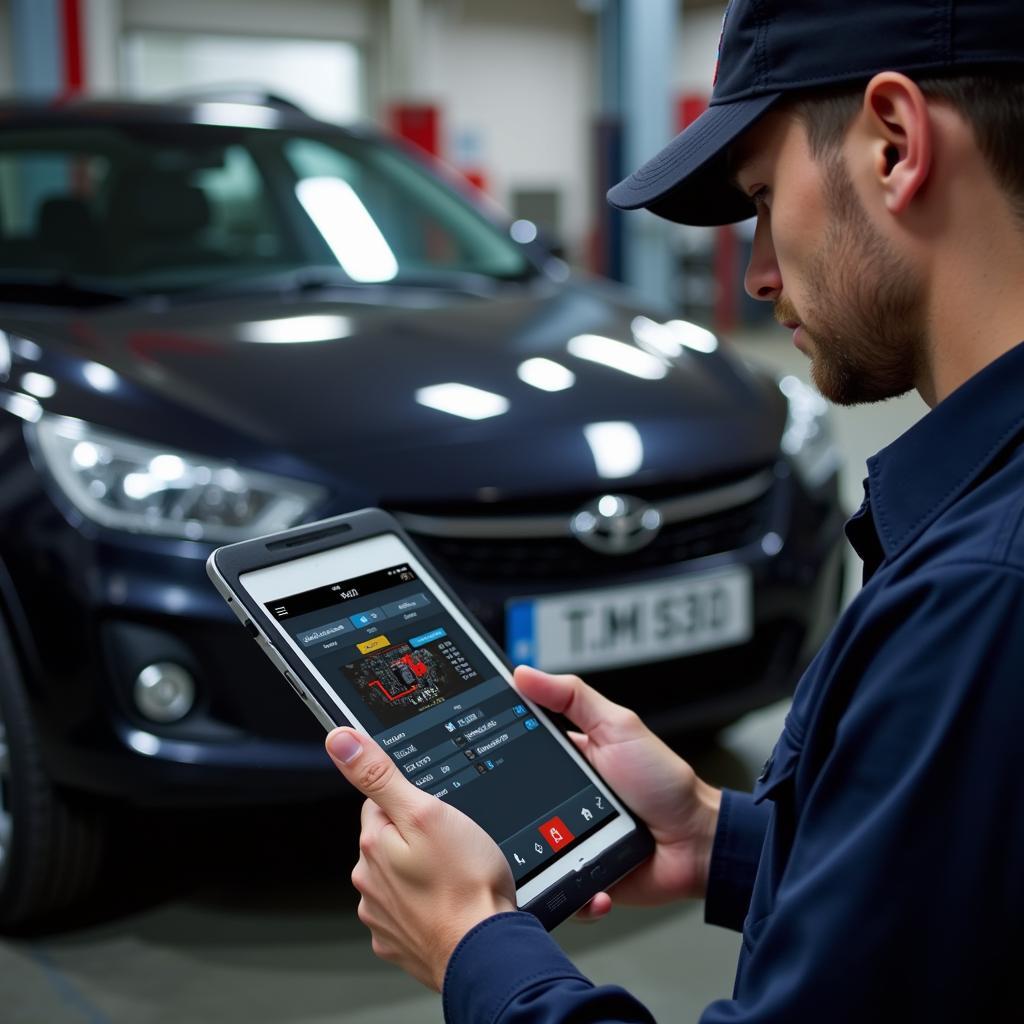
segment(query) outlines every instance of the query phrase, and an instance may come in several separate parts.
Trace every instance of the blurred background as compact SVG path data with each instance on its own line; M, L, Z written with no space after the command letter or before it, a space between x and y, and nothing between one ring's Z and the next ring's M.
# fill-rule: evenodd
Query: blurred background
M264 0L185 0L172 4L151 0L3 0L0 4L0 93L57 100L75 96L168 99L226 87L258 87L297 104L313 116L342 123L375 121L449 164L514 217L529 222L573 264L628 283L650 299L670 302L679 313L726 331L765 320L766 310L744 299L741 283L749 232L745 227L716 229L670 228L644 213L625 218L606 207L604 191L702 112L710 95L725 5L711 0L645 0L518 0L302 0L287 4Z

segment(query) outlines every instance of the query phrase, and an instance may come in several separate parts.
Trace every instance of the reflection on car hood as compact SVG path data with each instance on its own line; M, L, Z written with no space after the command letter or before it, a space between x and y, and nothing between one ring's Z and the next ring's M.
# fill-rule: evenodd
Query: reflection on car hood
M133 306L79 315L73 322L3 320L6 327L28 337L42 333L70 358L83 357L109 367L157 399L142 426L135 411L126 418L111 400L63 390L56 411L169 442L190 435L188 420L220 424L255 447L288 452L384 503L415 504L473 499L481 488L493 488L492 497L587 492L725 475L772 460L785 419L785 405L778 390L721 349L711 355L688 350L667 363L661 379L645 379L569 352L569 341L584 334L626 343L638 352L630 324L639 311L623 306L606 286L584 282L545 291L522 289L496 299L371 304L303 300L227 301L149 311ZM466 385L504 398L508 408L500 414L475 421L420 404L419 389L446 384ZM556 361L575 375L573 385L556 393L539 390L516 375L521 363L534 357ZM608 475L627 469L632 461L638 468L623 478ZM593 425L611 423L617 428L593 431Z

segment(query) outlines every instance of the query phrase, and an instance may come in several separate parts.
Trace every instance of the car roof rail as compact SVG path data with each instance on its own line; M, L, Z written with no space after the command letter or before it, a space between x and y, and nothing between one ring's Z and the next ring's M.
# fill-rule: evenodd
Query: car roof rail
M160 98L165 102L210 103L232 103L272 107L298 113L309 116L305 110L292 100L259 86L241 85L226 85L210 88L202 88L169 93Z

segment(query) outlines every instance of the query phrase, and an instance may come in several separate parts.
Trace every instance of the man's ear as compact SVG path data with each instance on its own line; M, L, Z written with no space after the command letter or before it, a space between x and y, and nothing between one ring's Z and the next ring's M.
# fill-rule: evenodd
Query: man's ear
M923 187L931 170L933 143L933 128L926 99L917 84L904 75L894 72L881 72L871 80L865 90L863 109L863 127L869 138L872 151L872 170L876 184L881 188L886 208L895 215L904 212Z

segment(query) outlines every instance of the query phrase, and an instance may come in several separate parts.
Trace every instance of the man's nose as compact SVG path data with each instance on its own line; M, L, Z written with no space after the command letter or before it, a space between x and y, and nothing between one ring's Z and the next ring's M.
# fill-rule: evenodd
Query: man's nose
M782 280L772 241L766 213L761 212L758 216L750 258L744 279L745 290L754 299L765 301L775 301L782 293Z

